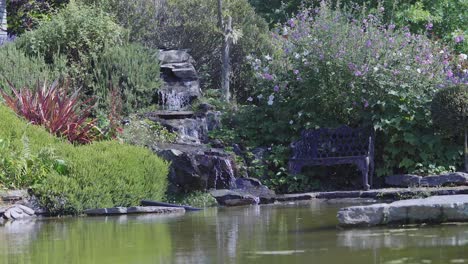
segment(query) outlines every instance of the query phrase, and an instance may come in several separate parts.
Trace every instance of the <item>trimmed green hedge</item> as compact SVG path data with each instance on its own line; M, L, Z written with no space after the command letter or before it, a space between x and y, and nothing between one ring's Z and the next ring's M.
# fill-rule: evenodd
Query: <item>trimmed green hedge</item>
M64 141L56 138L40 127L29 125L4 106L0 104L0 138L9 140L12 147L21 148L23 135L29 139L30 151L34 153L44 148L52 148L57 156L65 161L67 168L67 172L60 174L53 170L39 183L32 187L33 193L39 197L42 204L54 214L80 214L84 209L103 207L138 205L141 198L159 200L163 198L167 185L168 164L147 149L120 143L116 141L104 141L82 146L75 146Z

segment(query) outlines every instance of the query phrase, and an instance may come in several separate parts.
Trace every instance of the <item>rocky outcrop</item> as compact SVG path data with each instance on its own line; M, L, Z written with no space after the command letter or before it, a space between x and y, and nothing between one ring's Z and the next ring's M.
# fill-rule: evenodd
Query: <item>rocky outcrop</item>
M225 189L221 190L211 190L210 193L213 197L217 200L218 204L225 206L234 206L253 205L261 203L259 197L246 193L236 190L230 190Z
M90 209L83 212L90 216L99 216L112 215L135 214L175 214L181 214L185 213L185 209L183 208L170 207L150 206L136 206L132 207L116 207L110 208Z
M200 83L199 85L198 75L193 65L195 60L184 50L161 50L159 54L159 60L161 64L161 76L164 82L162 87L158 92L158 98L160 105L164 106L164 110L181 110L188 106L197 98L201 96Z
M152 150L161 157L171 162L169 176L169 180L171 184L172 191L181 192L187 192L199 190L218 189L228 189L235 187L235 177L237 174L237 169L234 162L234 158L230 155L221 150L212 148L202 145L172 144L164 144L162 143L151 146Z
M463 222L468 221L468 195L453 195L449 196L434 196L429 198L404 200L395 202L388 204L377 204L366 206L356 206L340 209L337 215L340 225L347 226L373 226L391 224L433 223L452 222Z
M265 186L261 184L259 180L251 178L239 178L235 180L235 186L229 190L226 189L222 190L211 190L210 194L217 200L218 204L225 206L238 206L242 205L265 204L272 203L276 201L276 197L275 192L269 189Z
M428 187L435 187L451 185L452 186L459 186L468 185L468 174L463 172L455 172L453 173L423 177L421 176L408 174L387 176L385 179L385 183L390 186L405 187L415 187L419 186Z

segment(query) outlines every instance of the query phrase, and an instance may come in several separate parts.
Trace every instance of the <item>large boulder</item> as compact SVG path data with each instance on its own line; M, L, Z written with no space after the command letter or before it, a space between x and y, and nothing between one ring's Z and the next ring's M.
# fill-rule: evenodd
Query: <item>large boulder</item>
M217 200L218 204L225 206L234 206L253 205L261 203L259 197L243 192L236 190L230 190L225 189L221 190L211 190L210 193L213 197Z
M151 149L159 156L171 162L169 177L171 185L172 191L181 192L187 192L199 190L218 189L229 189L235 187L235 178L237 174L237 169L235 165L234 158L229 154L219 149L213 149L203 145L169 144L160 143L151 146Z
M337 215L340 224L344 226L370 226L392 224L434 223L451 222L468 222L468 195L449 195L447 196L434 196L429 198L404 200L395 202L388 204L377 204L366 206L354 206L340 209Z

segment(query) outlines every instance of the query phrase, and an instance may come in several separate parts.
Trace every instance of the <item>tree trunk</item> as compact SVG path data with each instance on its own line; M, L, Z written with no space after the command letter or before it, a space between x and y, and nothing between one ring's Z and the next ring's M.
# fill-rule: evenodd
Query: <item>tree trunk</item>
M464 140L464 152L465 172L467 172L468 174L468 127L465 127Z
M2 42L2 40L7 38L7 15L6 4L6 0L0 0L0 45Z
M228 16L228 20L225 26L225 33L223 45L222 50L222 88L224 96L224 98L226 102L230 102L231 97L230 88L230 72L231 74L230 55L231 38L232 28L232 18Z

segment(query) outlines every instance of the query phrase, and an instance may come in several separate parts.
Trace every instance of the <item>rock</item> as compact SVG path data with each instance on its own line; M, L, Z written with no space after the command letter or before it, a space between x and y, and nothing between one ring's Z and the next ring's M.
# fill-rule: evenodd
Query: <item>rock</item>
M463 185L468 185L468 173L460 172L456 172L454 173L446 174L434 176L427 176L422 178L420 184L423 186L433 187L449 185L454 185L458 186Z
M203 113L205 113L209 111L214 111L215 109L216 108L212 105L207 103L200 103L198 107L198 110L202 112Z
M408 174L403 174L401 175L393 175L385 177L385 184L389 185L390 186L404 187L419 186L422 177L420 176Z
M169 180L175 192L189 192L199 190L204 191L210 189L226 189L235 188L235 178L238 172L232 156L219 149L213 149L203 145L172 144L168 144L158 143L150 147L155 153L166 160L171 162L169 176Z
M385 179L385 183L390 186L407 187L423 186L428 187L436 187L450 185L459 186L468 185L468 174L463 172L457 172L453 173L445 174L440 175L428 176L423 177L415 175L408 174L387 176Z
M246 193L242 193L238 191L223 189L221 190L211 190L210 193L217 201L220 205L227 206L233 206L252 205L259 204L259 198L252 195Z
M158 100L165 110L181 110L188 106L192 101L201 96L201 91L197 73L195 67L192 65L195 63L192 57L185 50L161 50L159 54L159 58L161 65L161 76L164 82L158 93Z
M267 187L261 184L261 183L258 179L250 178L238 178L235 182L236 186L235 191L242 193L248 194L258 198L260 204L272 203L276 201L276 197L275 192L271 190Z
M13 220L25 218L34 217L35 215L35 211L30 208L23 205L17 204L15 204L5 209L4 213L3 214L3 218Z
M314 199L315 197L315 195L310 193L301 193L299 194L289 194L277 195L276 198L277 201L282 202L301 201Z
M463 222L468 221L468 195L450 195L446 196L434 196L429 198L404 200L395 202L388 204L378 204L367 206L355 206L340 209L337 215L340 225L347 226L370 226L390 224L436 223L449 222Z
M0 191L0 199L7 203L12 203L26 199L29 197L27 190L9 190L5 191Z
M85 210L84 213L91 216L119 215L126 214L149 214L147 213L162 214L175 213L180 214L185 212L184 208L165 207L153 206L137 206L133 207L121 207L107 208L93 209Z

